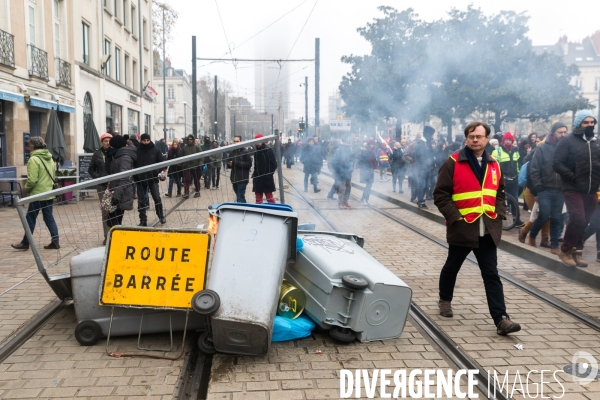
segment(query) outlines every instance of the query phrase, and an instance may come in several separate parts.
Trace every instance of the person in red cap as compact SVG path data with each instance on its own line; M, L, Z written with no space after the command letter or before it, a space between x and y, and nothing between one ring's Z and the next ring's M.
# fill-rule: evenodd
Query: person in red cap
M256 152L254 156L255 167L252 175L253 183L253 192L255 192L255 196L256 204L263 204L263 193L268 203L276 203L273 194L275 190L274 173L277 169L277 161L273 150L265 143L256 144ZM257 139L264 137L263 135L259 133L254 137Z
M519 195L518 176L520 170L519 163L520 156L517 147L514 146L515 138L511 132L506 132L502 137L501 145L493 152L493 157L499 162L506 185L505 192L517 199ZM525 224L519 219L516 224L517 227L521 227ZM517 215L517 209L511 209L512 215Z

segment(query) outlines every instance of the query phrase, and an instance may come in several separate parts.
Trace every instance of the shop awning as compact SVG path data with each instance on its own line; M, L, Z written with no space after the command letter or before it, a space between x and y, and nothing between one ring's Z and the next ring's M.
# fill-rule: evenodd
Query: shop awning
M29 102L30 106L47 109L57 109L57 103L44 99L32 96L31 95ZM63 104L58 103L58 111L70 113L75 113L75 108L71 106Z
M0 100L4 100L19 103L23 103L24 101L24 96L20 94L8 91L0 90Z

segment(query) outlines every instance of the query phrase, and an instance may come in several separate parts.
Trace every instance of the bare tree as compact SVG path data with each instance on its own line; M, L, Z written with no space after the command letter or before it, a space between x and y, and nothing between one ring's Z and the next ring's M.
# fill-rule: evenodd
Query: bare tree
M168 0L162 2L152 1L152 29L153 53L154 69L158 68L158 61L162 55L163 46L165 46L165 53L166 51L166 45L171 42L172 42L174 29L179 16L179 14L173 7L168 4ZM163 17L164 19L164 33L163 30Z

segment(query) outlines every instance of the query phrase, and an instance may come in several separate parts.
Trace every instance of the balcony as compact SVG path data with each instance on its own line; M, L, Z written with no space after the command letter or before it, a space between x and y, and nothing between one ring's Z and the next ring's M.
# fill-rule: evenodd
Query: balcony
M48 80L48 59L47 52L36 47L32 45L28 45L29 49L30 62L29 75L32 76L36 76L44 80Z
M14 37L13 35L2 30L0 30L0 64L6 65L14 68L15 64L14 63Z
M71 87L71 64L57 57L55 58L56 68L56 85L64 87L70 89Z

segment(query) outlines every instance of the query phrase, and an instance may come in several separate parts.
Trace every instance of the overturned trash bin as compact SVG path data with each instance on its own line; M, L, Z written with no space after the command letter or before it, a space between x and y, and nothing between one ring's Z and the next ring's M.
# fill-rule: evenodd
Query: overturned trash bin
M306 294L306 304L304 312L323 329L329 329L330 335L337 340L348 342L358 339L361 343L399 337L403 331L410 307L412 291L403 281L369 254L362 248L363 238L354 235L329 232L313 232L301 231L297 236L303 240L303 249L298 253L296 263L286 265L285 279Z
M204 319L193 311L189 313L186 327L186 312L191 309L191 297L204 286L210 237L206 232L195 231L116 227L110 231L107 246L88 250L72 258L70 266L75 312L78 323L75 330L75 338L81 345L93 345L104 336L118 336L180 331L185 329L196 330L204 328Z
M212 262L206 287L218 295L220 307L211 317L212 340L216 351L244 355L261 355L267 353L271 340L273 325L279 302L280 289L286 262L294 262L296 255L297 216L290 206L277 204L259 205L232 203L226 203L208 208L211 215L211 226L217 226ZM208 299L209 307L214 301Z

